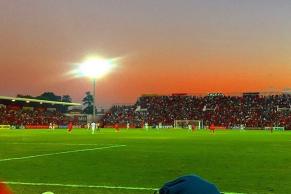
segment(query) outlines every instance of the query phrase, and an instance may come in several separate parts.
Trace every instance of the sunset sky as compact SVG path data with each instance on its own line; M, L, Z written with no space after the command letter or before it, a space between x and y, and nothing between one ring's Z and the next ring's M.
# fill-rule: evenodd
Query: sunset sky
M99 55L108 58L119 58L118 67L104 79L98 80L96 88L98 105L109 105L113 103L133 103L139 95L147 93L166 94L181 92L189 93L263 91L271 88L279 90L291 87L291 0L286 0L0 0L0 96L14 96L18 94L38 95L45 91L52 91L59 95L68 94L72 96L73 100L79 102L83 98L86 91L92 90L92 84L90 80L85 78L76 78L68 73L88 55Z

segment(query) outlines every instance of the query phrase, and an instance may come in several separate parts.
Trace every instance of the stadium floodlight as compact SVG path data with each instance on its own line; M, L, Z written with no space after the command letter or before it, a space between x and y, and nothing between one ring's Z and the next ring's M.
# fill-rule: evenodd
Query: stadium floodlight
M103 77L106 75L113 69L114 65L113 61L109 59L110 60L99 58L90 58L81 63L79 67L79 71L81 75L82 76L91 77L89 78L98 79Z
M106 59L98 57L92 57L87 59L83 62L84 63L79 64L78 74L81 76L83 76L91 78L93 81L93 120L95 123L96 115L96 107L95 103L96 95L96 79L100 79L104 77L109 73L110 73L115 66L114 61L114 59Z

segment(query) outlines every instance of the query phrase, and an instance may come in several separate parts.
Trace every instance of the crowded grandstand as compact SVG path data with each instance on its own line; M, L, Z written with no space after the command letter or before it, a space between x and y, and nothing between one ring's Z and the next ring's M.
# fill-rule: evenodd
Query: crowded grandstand
M265 96L255 93L245 93L240 96L226 96L217 92L216 94L209 94L205 96L199 96L184 94L160 95L144 95L140 97L134 105L116 105L111 107L99 121L103 127L111 127L118 123L121 126L129 125L136 128L144 127L145 124L153 127L158 126L175 127L175 121L180 120L192 121L194 120L203 122L203 127L207 127L211 124L221 128L234 128L242 126L245 128L254 128L256 129L270 127L280 127L291 130L291 94L281 94ZM85 126L90 115L83 114L73 115L63 109L64 106L76 106L81 104L73 103L64 103L31 99L19 98L2 98L0 102L0 124L12 126L16 128L48 128L51 123L57 126L66 126L71 120L75 126Z
M68 111L68 107L73 106L78 106L81 104L77 103L63 102L43 100L26 98L19 98L0 96L0 127L4 128L46 128L46 129L54 127L55 128L65 128L68 123L72 121L74 125L79 125L86 124L87 119L81 114L72 114Z
M128 123L135 127L141 127L146 123L152 126L157 126L161 124L164 126L174 126L175 120L198 120L203 121L205 127L213 124L222 128L234 128L240 126L249 128L282 127L286 129L291 129L291 94L281 94L265 96L258 93L245 93L240 96L225 96L222 94L211 94L204 96L196 96L185 94L161 95L144 95L140 97L134 105L118 106L113 106L102 119L103 126L111 126L116 123L123 125Z

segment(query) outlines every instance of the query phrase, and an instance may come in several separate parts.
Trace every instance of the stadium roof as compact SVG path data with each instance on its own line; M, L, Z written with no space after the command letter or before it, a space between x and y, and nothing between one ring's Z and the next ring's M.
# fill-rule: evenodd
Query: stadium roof
M20 98L14 97L0 96L0 100L10 100L14 102L15 101L32 102L36 102L42 104L51 104L55 105L55 104L71 106L79 106L82 104L78 103L65 102L55 101L43 100L27 98Z

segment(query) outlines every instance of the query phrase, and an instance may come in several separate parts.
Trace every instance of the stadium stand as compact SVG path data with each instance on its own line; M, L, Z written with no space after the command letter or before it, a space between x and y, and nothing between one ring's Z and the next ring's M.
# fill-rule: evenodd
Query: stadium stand
M81 104L75 103L68 103L51 101L32 99L20 98L6 97L0 96L0 125L5 126L11 126L17 128L49 128L49 125L52 124L59 126L67 125L69 121L73 121L75 125L79 125L79 121L78 118L71 117L63 111L63 106L78 106Z
M61 125L67 122L66 117L61 113L57 111L52 111L37 109L39 110L28 110L22 109L18 107L13 106L15 107L0 108L0 123L4 125L18 125L16 126L25 125L49 125L49 123L54 123L60 125Z
M154 126L163 123L163 125L173 125L174 120L203 120L204 124L207 125L213 124L227 128L233 128L237 126L243 125L248 128L259 128L279 126L287 129L291 129L291 94L286 94L263 96L259 95L259 93L245 93L241 96L210 95L202 97L194 96L185 94L164 96L153 95L147 96L141 96L133 106L113 106L105 115L101 121L105 127L114 125L116 123L123 125L129 123L134 126L139 127L143 126L144 123Z

